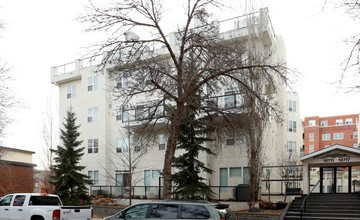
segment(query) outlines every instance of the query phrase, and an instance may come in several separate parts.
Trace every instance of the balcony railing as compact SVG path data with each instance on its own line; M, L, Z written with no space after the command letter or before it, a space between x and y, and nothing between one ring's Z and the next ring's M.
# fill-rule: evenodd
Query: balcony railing
M135 107L128 108L124 107L119 110L116 117L125 123L130 122L138 121L138 122L147 120L152 119L156 119L163 118L169 116L169 114L166 110L166 105L164 102L159 105L151 104L142 104ZM241 108L244 102L241 93L229 93L224 95L211 97L204 100L201 104L201 108L205 109L209 112L216 110L230 110L237 109Z
M246 30L247 26L253 24L258 26L257 28L264 32L267 32L271 41L275 38L274 32L267 8L264 8L259 11L251 14L239 16L232 18L220 21L215 21L210 25L215 25L221 35L226 38L237 37L248 34L247 32L242 32L242 30ZM102 56L96 56L89 58L81 59L74 62L54 67L53 76L57 76L75 71L81 69L98 65L102 61ZM143 46L144 55L149 54L155 52L161 54L167 53L167 51L164 44L160 42L155 41ZM167 36L167 41L171 44L176 44L180 41L176 33L172 33ZM115 59L121 57L117 54L114 54L112 59ZM197 29L202 27L196 27ZM130 51L126 51L127 54Z

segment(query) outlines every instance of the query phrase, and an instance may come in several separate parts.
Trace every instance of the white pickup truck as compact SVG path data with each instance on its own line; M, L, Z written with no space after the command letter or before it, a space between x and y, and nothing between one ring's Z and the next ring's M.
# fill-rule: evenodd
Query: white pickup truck
M10 194L3 197L0 201L0 220L8 220L12 219L21 220L91 220L93 215L92 208L87 206L63 206L61 200L57 195L51 194L27 193L17 193L15 194Z

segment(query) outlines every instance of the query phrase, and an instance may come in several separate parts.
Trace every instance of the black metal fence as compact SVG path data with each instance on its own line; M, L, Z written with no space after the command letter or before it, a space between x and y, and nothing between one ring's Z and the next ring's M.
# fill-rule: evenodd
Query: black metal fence
M90 189L91 196L100 196L118 198L129 198L129 187L117 186L91 186ZM136 199L163 199L163 187L155 186L133 186L132 191L132 197ZM210 199L214 200L233 201L238 200L245 197L241 196L239 197L238 190L239 192L239 187L235 186L210 186L215 195Z

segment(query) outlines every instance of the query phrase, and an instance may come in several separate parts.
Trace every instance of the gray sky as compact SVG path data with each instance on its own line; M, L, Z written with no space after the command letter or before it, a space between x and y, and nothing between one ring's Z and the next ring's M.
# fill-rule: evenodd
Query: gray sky
M12 68L11 73L15 80L12 83L14 91L22 101L24 107L12 112L15 118L14 122L7 130L7 137L1 140L4 146L35 151L40 156L42 143L41 128L42 115L48 98L57 94L57 87L50 84L50 67L70 62L82 57L85 51L83 48L93 41L97 40L96 36L83 33L84 26L75 20L86 4L87 0L64 0L60 1L38 0L0 0L0 17L5 23L6 30L0 33L0 55ZM261 5L269 7L270 16L276 35L283 35L286 45L288 66L301 72L302 76L293 87L300 94L300 112L302 117L318 115L322 116L360 113L360 103L357 99L358 94L354 95L344 94L331 84L337 80L341 72L340 64L346 53L343 40L354 31L358 30L353 21L346 16L340 9L336 10L329 4L323 11L322 7L325 0L264 0ZM243 10L233 10L217 15L223 19L241 15ZM179 8L175 7L173 12L179 13ZM36 155L33 161L38 162L39 160ZM173 4L175 0L166 2Z

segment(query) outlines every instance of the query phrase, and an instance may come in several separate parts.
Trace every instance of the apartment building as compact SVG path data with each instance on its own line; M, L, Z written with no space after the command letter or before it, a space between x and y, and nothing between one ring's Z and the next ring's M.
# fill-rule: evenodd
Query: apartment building
M333 145L339 144L345 146L351 147L358 148L358 124L359 114L352 114L348 115L344 115L324 117L315 116L311 117L306 117L303 124L304 128L304 151L305 155L324 149Z
M51 82L59 87L59 104L60 120L63 121L69 106L76 113L80 136L86 151L80 163L87 168L83 171L90 177L95 186L121 186L124 180L128 178L127 172L128 168L122 163L121 155L132 149L137 152L141 144L138 137L133 137L128 131L129 126L137 126L147 113L141 110L148 104L143 102L131 103L137 108L131 109L126 109L112 99L113 94L109 88L115 85L123 89L127 84L127 78L121 78L115 83L111 80L107 68L100 75L97 71L97 67L93 60L83 59L63 65L51 68ZM287 153L299 155L301 139L301 124L299 118L299 99L296 93L286 92L285 86L280 82L276 82L278 86L275 98L280 108L284 110L284 121L291 121L291 130L273 120L269 124L264 135L266 148L264 153L266 157L264 164L268 166L278 165L278 156ZM204 174L208 184L214 186L235 186L249 181L249 174L247 148L243 138L234 131L229 131L229 135L223 140L222 148L215 157L201 153L200 158L207 166L215 171L212 175ZM159 179L163 166L167 139L166 129L158 132L147 152L136 165L133 178L137 186L157 186L162 183ZM254 14L259 18L266 19L266 25L263 30L266 38L260 39L266 49L274 51L272 59L274 62L286 60L285 46L282 37L276 36L271 24L268 10L264 8ZM235 38L243 38L247 36L245 17L242 16L222 22L218 22L222 36L226 39ZM220 88L216 97L216 105L231 108L238 108L241 103L241 97L228 88ZM163 49L147 48L149 51L161 53ZM142 99L150 102L156 97L146 97ZM157 123L166 123L160 118ZM229 197L231 198L231 193L229 189Z

